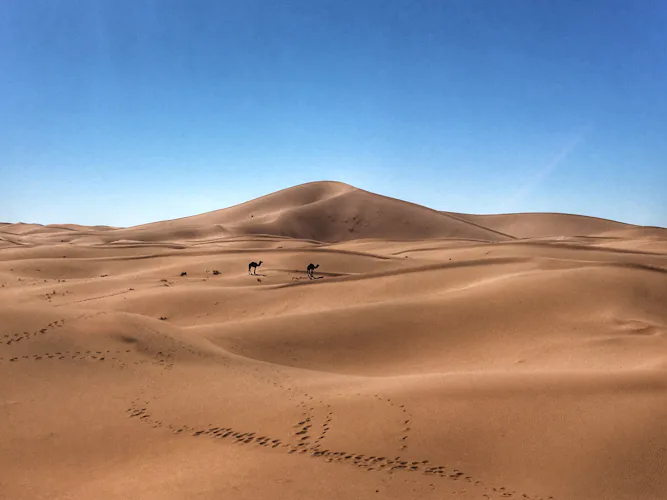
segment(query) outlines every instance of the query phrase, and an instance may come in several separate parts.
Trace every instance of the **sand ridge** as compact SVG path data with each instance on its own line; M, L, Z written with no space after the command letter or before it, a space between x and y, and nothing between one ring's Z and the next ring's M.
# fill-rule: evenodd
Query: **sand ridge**
M0 430L0 487L7 499L345 498L496 499L660 499L667 489L667 309L667 231L566 214L519 214L480 216L440 212L332 182L302 184L234 207L196 216L126 228L25 224L0 224L0 360L2 423ZM305 271L310 262L319 265L311 281ZM250 276L248 262L263 262Z

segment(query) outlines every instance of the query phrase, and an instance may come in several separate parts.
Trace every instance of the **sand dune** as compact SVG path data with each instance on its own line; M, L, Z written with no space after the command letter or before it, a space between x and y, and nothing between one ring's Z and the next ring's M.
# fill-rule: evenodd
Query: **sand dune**
M265 235L321 242L336 242L366 238L401 239L417 239L443 237L464 238L488 241L505 241L513 238L494 230L417 205L371 193L338 182L316 182L289 188L240 205L195 216L143 225L125 229L76 228L72 225L49 226L27 225L16 226L12 231L21 234L40 234L47 241L64 241L87 244L115 242L121 240L152 242L158 241L207 240L246 235Z
M183 499L187 498L282 499L455 499L660 500L667 488L667 231L566 214L520 214L484 216L439 212L337 183L310 183L211 213L128 228L99 226L0 224L0 449L0 490L7 499ZM248 262L261 260L257 276L248 276ZM306 278L307 263L318 263L314 281Z
M470 222L511 235L516 238L533 238L563 236L590 236L608 232L620 231L636 227L631 225L606 219L579 215L550 213L530 213L483 215L461 214L443 212Z

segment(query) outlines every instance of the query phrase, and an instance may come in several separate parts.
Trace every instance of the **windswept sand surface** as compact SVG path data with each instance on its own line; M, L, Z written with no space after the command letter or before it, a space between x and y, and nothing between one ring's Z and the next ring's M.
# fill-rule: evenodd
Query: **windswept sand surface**
M444 213L334 183L313 183L286 190L231 208L192 217L121 229L100 226L0 224L0 497L10 499L454 499L661 500L667 496L667 230L563 214L516 214L489 216ZM316 281L307 280L305 269L309 262L319 263ZM260 276L248 276L248 262L261 260Z

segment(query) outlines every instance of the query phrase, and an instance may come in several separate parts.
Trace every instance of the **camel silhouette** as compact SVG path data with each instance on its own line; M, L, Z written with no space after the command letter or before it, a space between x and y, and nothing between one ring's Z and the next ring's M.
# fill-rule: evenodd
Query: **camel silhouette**
M319 266L319 264L315 265L311 263L310 263L307 268L307 274L310 279L314 279L313 274L314 269L318 268Z
M251 275L255 275L256 273L257 268L262 265L262 261L261 260L257 263L258 262L251 262L248 267L248 274ZM252 273L251 271L252 268Z

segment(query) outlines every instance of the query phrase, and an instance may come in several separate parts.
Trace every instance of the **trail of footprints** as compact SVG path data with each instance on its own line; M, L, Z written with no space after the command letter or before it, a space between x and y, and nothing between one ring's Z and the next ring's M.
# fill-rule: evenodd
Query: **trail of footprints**
M413 419L413 415L408 411L405 405L396 403L392 399L383 397L374 393L373 397L380 402L385 403L400 413L399 419L400 418L402 429L399 441L399 451L405 451L408 447L411 428L411 423Z
M140 404L137 399L126 411L128 416L154 428L166 428L177 434L208 437L214 439L229 440L235 443L283 450L290 454L308 454L312 457L322 459L329 463L339 463L357 467L367 471L392 473L402 471L438 477L456 481L465 481L484 489L483 498L509 498L527 500L546 500L548 497L520 495L516 492L502 487L492 489L458 469L432 464L427 460L409 460L399 455L392 457L371 455L328 449L323 444L331 427L334 415L329 405L307 393L284 385L278 382L273 382L274 387L288 392L291 398L299 399L297 407L302 410L302 419L293 426L294 433L286 440L255 432L211 425L204 427L169 424L154 418L148 411L148 400ZM126 366L122 359L128 354L138 352L131 350L84 350L78 351L60 351L6 358L0 357L0 362L10 362L72 359L102 362L109 361L120 367ZM408 448L413 416L405 406L375 393L374 398L400 412L400 419L402 430L397 444L399 451L405 452ZM8 345L48 333L51 329L63 327L65 320L61 319L48 324L45 328L32 332L4 336L0 342ZM138 359L133 364L151 363L169 370L174 367L173 353L158 351L152 359ZM184 349L195 355L215 360L215 358L189 346L176 342ZM323 416L317 419L316 405Z
M314 396L297 389L293 390L280 384L274 384L281 389L290 391L301 401L295 406L302 410L302 420L293 426L296 430L293 438L296 442L287 446L290 454L297 453L306 453L320 448L329 431L333 417L333 413L331 410L331 405L326 405L320 400L316 400ZM314 408L321 404L321 410L324 415L322 424L316 425L318 420Z
M8 334L4 334L0 339L0 345L6 345L10 346L18 343L22 341L38 337L46 334L58 328L62 328L66 324L66 319L59 319L50 323L42 328L31 332L25 331L20 333ZM83 314L69 321L71 322L86 318L90 318L107 313L104 311L91 314Z
M10 334L6 334L2 337L1 342L6 345L11 345L20 342L20 341L43 335L47 333L52 329L62 327L65 323L65 319L60 319L48 324L47 326L38 330L31 332L26 332Z
M213 439L229 440L236 444L258 446L285 451L289 454L302 454L321 459L329 463L339 463L357 467L366 471L393 473L401 471L419 473L428 476L469 483L484 490L483 497L487 499L502 498L529 500L554 500L553 497L532 496L518 493L504 487L489 487L458 469L432 464L427 460L409 460L400 456L391 457L331 450L322 445L330 430L334 415L330 405L308 393L265 377L254 374L262 380L285 392L289 398L298 400L296 407L302 411L302 419L291 427L295 429L288 439L280 439L262 433L210 425L203 427L179 426L165 423L152 418L147 409L148 400L143 406L136 404L127 410L130 418L135 418L155 428L166 427L176 434L183 434L198 437L204 436ZM374 393L373 397L379 402L386 404L398 412L402 429L398 442L399 451L407 450L413 416L404 404ZM319 419L317 413L321 414Z
M427 460L410 460L400 456L391 457L333 450L325 447L322 443L330 430L333 419L331 405L324 406L325 413L321 424L317 425L318 420L315 416L315 403L325 404L320 400L318 401L310 394L274 383L276 387L288 390L299 397L300 401L297 407L303 409L302 419L293 426L294 431L289 439L282 439L262 433L214 425L196 427L166 423L153 417L148 409L149 401L135 402L126 411L128 416L154 428L167 428L175 434L188 435L195 437L206 437L217 440L228 440L236 444L258 446L285 451L289 454L302 454L321 459L329 463L338 463L357 467L370 472L383 472L392 473L402 471L421 474L456 481L464 481L484 489L483 498L507 498L527 500L546 500L546 497L521 494L503 487L489 488L480 481L455 468L432 464ZM409 425L412 415L404 406L375 394L376 398L400 410L404 417L403 424ZM410 429L406 427L400 439L403 443L408 438ZM401 444L402 449L406 449L407 444Z
M20 361L65 360L79 360L84 361L111 362L117 366L122 367L127 366L125 355L138 352L131 350L83 350L79 351L59 351L28 355L16 356L9 358L0 357L0 362L6 362L15 363ZM159 352L154 355L153 360L147 359L140 359L133 362L133 364L143 364L148 363L169 370L173 368L173 358L171 354Z
M369 471L385 471L391 473L395 471L420 472L428 476L435 476L452 480L464 480L477 485L482 485L480 481L475 481L460 470L448 468L444 466L431 466L428 460L414 461L408 461L399 456L393 457L379 456L330 450L317 443L317 439L313 444L309 433L314 424L312 418L308 417L296 424L298 430L294 435L299 436L298 443L289 443L282 440L268 435L250 431L243 431L228 427L215 426L211 424L205 427L193 427L185 425L172 425L156 419L148 412L147 404L142 405L134 405L126 410L130 418L134 418L154 428L167 428L176 434L189 434L193 436L203 436L215 439L227 439L238 444L262 446L268 448L278 448L285 449L290 454L308 454L316 458L322 458L329 463L333 462L351 465ZM507 490L503 488L495 488L491 490L500 497L515 498L516 492ZM524 495L520 498L528 500L542 500L542 497L535 497ZM322 424L326 428L331 423L330 417ZM326 434L324 428L319 436ZM492 498L487 494L487 498Z

